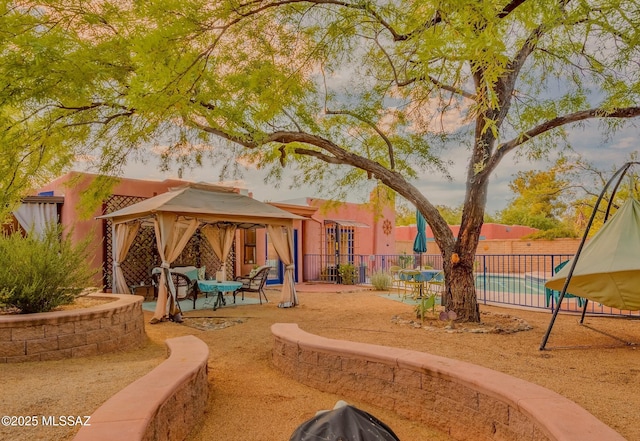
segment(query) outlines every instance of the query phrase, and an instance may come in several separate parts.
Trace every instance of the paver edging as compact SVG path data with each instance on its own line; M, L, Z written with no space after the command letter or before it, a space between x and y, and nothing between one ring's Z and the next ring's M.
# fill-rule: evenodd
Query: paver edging
M115 299L114 301L86 308L28 314L4 315L0 316L0 363L10 362L43 361L94 355L139 347L145 342L144 319L142 308L143 297L139 296L117 294L95 293L86 297Z
M109 399L91 415L90 426L83 426L77 434L73 441L110 441L114 439L139 440L184 440L197 421L203 417L207 405L208 391L207 365L209 354L208 347L203 341L191 335L166 340L169 355L167 359L148 374L127 386Z
M577 404L550 390L526 381L477 365L421 352L357 342L331 339L307 333L293 323L276 323L271 328L275 340L272 355L274 366L304 383L318 389L340 394L377 405L384 403L403 416L426 423L448 433L456 440L499 440L503 439L569 441L598 441L602 440L623 441L623 437ZM390 379L388 369L393 369L393 375Z

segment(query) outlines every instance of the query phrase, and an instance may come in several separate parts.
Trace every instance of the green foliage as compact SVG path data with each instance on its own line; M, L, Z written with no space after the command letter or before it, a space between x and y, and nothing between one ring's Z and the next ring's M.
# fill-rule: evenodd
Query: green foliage
M95 171L115 174L131 158L144 160L152 149L159 150L165 165L200 166L207 157L222 165L221 176L229 176L244 162L265 170L274 180L293 175L290 185L335 190L340 197L368 180L378 180L421 209L446 254L472 255L475 251L488 195L489 181L507 155L519 154L525 158L545 158L553 148L569 144L566 128L594 120L601 121L604 134L611 134L640 114L640 71L634 62L640 58L640 0L579 1L533 0L510 2L491 0L422 1L402 0L394 2L336 1L239 2L235 0L152 0L133 2L79 2L75 0L39 0L24 2L6 0L0 7L0 141L4 149L0 167L0 208L11 207L41 178L64 169L77 157L95 158ZM418 178L428 173L449 180L450 158L468 165L463 228L456 243L446 224L445 215L428 200L439 191L437 184L418 190ZM552 229L555 211L532 209L525 204L518 207L514 217ZM476 307L464 303L476 299L461 292L451 293L464 319ZM454 146L468 147L468 154L446 151Z
M427 296L426 295L421 298L419 303L415 306L414 310L418 319L419 317L423 322L426 313L430 310L435 315L436 294L432 294Z
M382 291L390 289L393 284L393 279L388 273L379 271L372 274L370 280L375 290Z
M403 201L396 204L396 225L401 226L416 224L416 210L414 206ZM464 206L462 204L455 207L451 207L444 205L436 205L436 209L448 225L460 225L461 223ZM485 213L484 218L484 222L494 222L495 220L491 214Z
M404 253L398 257L398 264L401 268L405 269L411 267L413 263L414 257L413 255L408 255Z
M526 236L522 239L542 239L551 240L561 238L575 238L579 236L578 232L574 231L576 230L565 225L546 230L539 231Z
M0 236L0 303L10 307L18 308L23 313L47 312L61 305L72 303L83 290L91 285L92 278L96 273L87 265L91 255L88 249L89 240L84 241L77 245L73 245L70 238L63 237L62 227L52 226L45 231L40 240L34 233L24 237L18 232Z
M358 279L358 270L351 262L346 264L340 264L338 272L341 279L341 283L345 285L353 285L357 283Z
M521 225L528 226L542 230L555 230L558 234L561 230L561 216L568 210L563 198L569 186L569 181L558 178L563 170L564 161L560 161L556 166L544 171L535 171L519 172L509 186L515 196L510 205L499 213L499 222L508 225Z

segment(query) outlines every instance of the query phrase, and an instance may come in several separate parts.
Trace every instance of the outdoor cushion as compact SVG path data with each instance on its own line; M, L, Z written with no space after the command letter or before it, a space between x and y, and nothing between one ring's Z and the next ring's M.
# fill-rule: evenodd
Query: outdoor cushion
M183 274L189 278L190 280L194 280L198 279L198 270L199 269L194 266L186 266L182 267L176 267L171 269L172 272Z

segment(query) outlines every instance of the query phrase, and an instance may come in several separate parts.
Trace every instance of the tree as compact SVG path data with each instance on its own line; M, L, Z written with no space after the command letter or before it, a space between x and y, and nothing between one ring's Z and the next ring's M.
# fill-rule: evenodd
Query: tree
M212 139L227 140L214 148L216 159L243 157L271 170L273 178L281 176L284 168L297 171L292 185L311 185L333 179L340 186L374 178L419 208L432 229L443 256L448 292L444 305L462 320L480 321L472 270L486 205L489 179L505 157L516 152L526 157L540 158L562 141L565 128L591 120L600 120L608 131L618 129L624 121L640 115L638 74L638 2L626 0L465 0L376 2L365 0L286 0L260 1L151 0L143 2L85 3L72 0L39 1L6 3L2 21L39 22L3 45L2 80L7 86L16 66L28 79L44 58L48 62L41 93L16 101L29 124L38 123L66 136L42 143L48 148L92 147L102 159L102 170L111 170L131 153L143 154L151 142L167 144L166 153L184 152L183 159L200 164ZM459 234L455 238L436 206L414 184L419 172L442 172L446 178L447 165L440 153L454 142L469 146L466 191ZM49 40L49 33L64 33L59 43ZM15 51L25 51L29 56L19 61Z
M396 225L407 225L416 224L416 209L412 204L408 204L406 203L398 203L396 210ZM434 205L448 225L459 225L461 221L463 208L461 205L453 208L445 205ZM490 218L487 214L485 217L485 221Z
M562 217L567 213L568 205L565 200L570 197L568 189L570 185L568 181L559 177L562 172L564 160L548 170L519 172L509 186L510 190L516 195L507 207L499 213L499 222L510 225L524 225L543 230L559 229L562 225Z
M597 210L588 233L590 237L596 234L603 225L605 218L613 214L623 205L625 200L632 196L637 199L640 192L638 186L640 181L638 176L637 167L631 168L625 173L625 177L617 187L607 189L600 204L597 204L597 200L609 180L621 169L617 164L613 169L605 171L579 158L566 167L564 171L568 181L573 183L569 193L572 197L568 203L571 208L565 216L565 224L570 225L581 237L595 208ZM636 152L628 158L627 162L637 164Z

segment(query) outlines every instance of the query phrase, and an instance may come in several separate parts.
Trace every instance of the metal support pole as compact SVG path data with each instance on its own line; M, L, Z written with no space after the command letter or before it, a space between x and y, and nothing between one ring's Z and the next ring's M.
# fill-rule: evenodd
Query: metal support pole
M541 343L539 350L544 350L555 321L575 268L577 262L586 240L599 206L607 189L616 178L619 177L611 196L606 213L605 222L606 222L615 192L625 174L632 165L636 164L640 164L640 162L628 162L615 173L606 184L599 196L595 204L588 223L576 253L573 259L559 298L554 310L550 323ZM586 302L583 312L583 318L586 311Z

